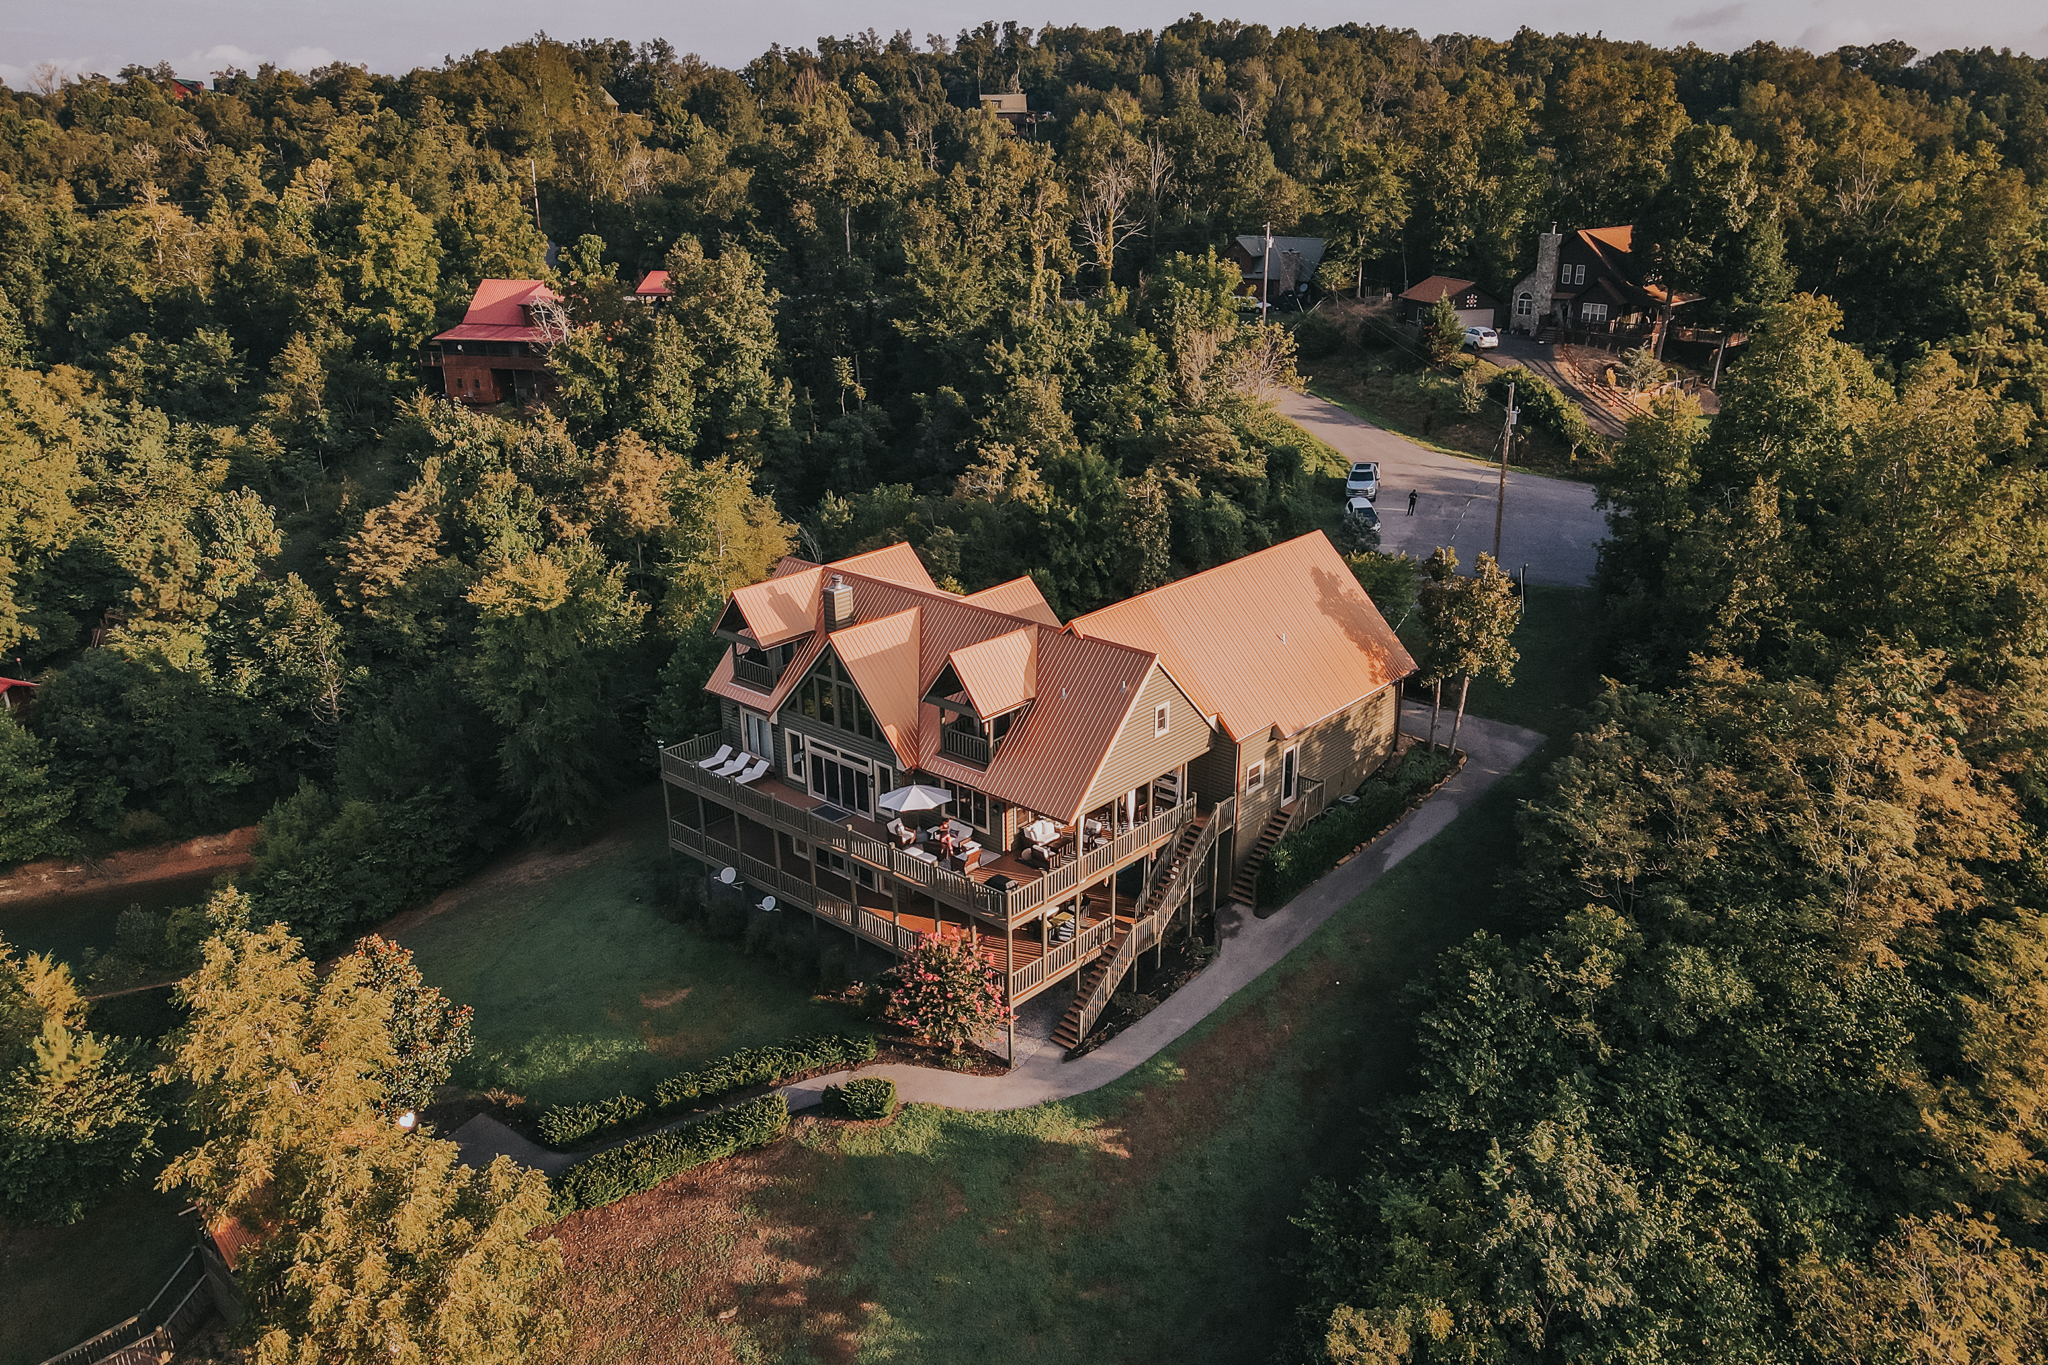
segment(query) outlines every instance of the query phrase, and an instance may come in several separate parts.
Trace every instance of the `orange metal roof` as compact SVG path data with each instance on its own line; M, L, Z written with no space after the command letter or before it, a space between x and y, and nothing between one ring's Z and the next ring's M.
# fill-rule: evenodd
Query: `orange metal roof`
M759 645L770 647L815 630L824 569L813 568L776 577L735 590L733 598Z
M967 596L964 601L1057 628L1062 624L1057 615L1045 600L1035 580L1026 575Z
M1599 228L1581 229L1581 235L1597 243L1602 244L1624 253L1632 253L1632 224Z
M935 588L907 544L820 566L792 557L779 562L770 578L733 594L752 630L788 630L769 644L808 632L773 692L762 693L735 681L728 650L705 689L774 716L828 645L834 647L878 718L902 766L961 782L1009 803L1064 820L1074 818L1157 656L1146 650L1067 634L1042 622L1008 614ZM942 713L920 701L949 660L967 654L969 668L991 699L1014 695L1021 682L1001 679L999 663L1030 652L1036 656L1036 696L984 770L955 762L939 753ZM816 630L819 585L826 570L841 574L853 591L855 624L828 636Z
M668 283L669 273L664 270L655 270L647 273L636 288L636 295L656 297L666 297L672 293Z
M1034 697L1038 627L1033 624L955 651L948 658L978 715L985 719L1005 714Z
M528 305L541 300L558 301L559 297L543 281L487 279L480 282L461 323L436 336L434 340L507 340L546 341L545 331L530 324L526 310Z
M855 573L917 588L930 592L939 592L938 588L912 547L906 543L899 543L833 562L824 567L836 572Z
M1237 741L1268 731L1292 735L1415 671L1413 662L1326 536L1317 531L1075 619L1067 628L1076 635L1108 639L1157 652L1170 674L1206 713L1217 716L1227 734Z
M921 609L913 607L841 630L831 635L831 644L898 755L915 753L921 693L917 689Z

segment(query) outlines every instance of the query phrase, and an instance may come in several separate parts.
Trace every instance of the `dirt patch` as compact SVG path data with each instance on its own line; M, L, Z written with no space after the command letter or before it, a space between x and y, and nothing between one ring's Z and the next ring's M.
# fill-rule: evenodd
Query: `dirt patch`
M685 1001L695 987L683 987L675 990L658 994L644 993L639 997L642 1008L652 1010L668 1008Z
M24 864L0 878L0 901L53 899L164 880L237 870L251 865L259 828L254 825L218 834L116 853L102 859L46 859Z
M804 1115L794 1121L792 1136L771 1148L723 1161L611 1206L573 1215L552 1230L563 1246L567 1274L564 1297L573 1335L566 1361L707 1365L802 1355L837 1364L855 1359L858 1331L874 1305L840 1287L858 1229L840 1201L813 1201L818 1184L839 1157L801 1141L818 1120Z

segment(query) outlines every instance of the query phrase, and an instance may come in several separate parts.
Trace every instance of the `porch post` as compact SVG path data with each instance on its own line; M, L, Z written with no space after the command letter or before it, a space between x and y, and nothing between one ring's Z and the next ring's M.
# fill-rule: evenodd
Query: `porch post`
M1013 1067L1015 1063L1015 1005L1013 997L1014 963L1014 931L1006 926L1005 940L1006 952L1004 997L1006 1006L1007 1063Z

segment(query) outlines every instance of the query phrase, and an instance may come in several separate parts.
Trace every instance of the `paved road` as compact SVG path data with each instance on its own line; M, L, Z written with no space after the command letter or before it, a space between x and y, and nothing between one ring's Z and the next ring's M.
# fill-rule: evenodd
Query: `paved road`
M1379 510L1382 524L1382 550L1425 558L1439 545L1453 545L1467 570L1480 551L1492 551L1498 474L1496 467L1424 448L1312 395L1288 392L1279 401L1280 412L1352 460L1374 460L1380 464ZM1604 514L1594 509L1591 485L1538 475L1509 472L1501 560L1511 573L1527 563L1529 582L1576 587L1588 582L1596 566L1596 545L1608 535ZM1406 515L1409 491L1420 493L1415 516Z
M1069 1063L1048 1037L1069 998L1059 989L1049 991L1020 1009L1018 1065L1003 1077L979 1077L896 1063L860 1068L863 1076L887 1076L896 1081L900 1100L972 1110L1017 1109L1098 1089L1145 1063L1282 960L1344 906L1444 828L1494 784L1535 751L1545 737L1536 732L1467 715L1460 737L1468 757L1464 768L1427 801L1382 835L1361 855L1326 875L1269 918L1259 919L1236 904L1219 913L1222 944L1217 961L1146 1016L1097 1049ZM498 1154L553 1174L582 1158L545 1151L488 1115L478 1115L452 1133L468 1163L482 1167ZM839 1072L780 1087L793 1111L819 1104L825 1085L844 1083L853 1073ZM1403 706L1403 729L1414 735L1427 731L1428 709L1412 703Z

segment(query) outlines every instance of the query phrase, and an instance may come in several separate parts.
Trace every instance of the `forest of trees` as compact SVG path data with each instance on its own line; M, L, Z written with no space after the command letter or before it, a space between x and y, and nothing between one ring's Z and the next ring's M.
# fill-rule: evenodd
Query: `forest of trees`
M451 879L504 838L586 830L617 787L649 775L653 742L702 730L717 604L787 552L828 557L908 538L940 582L971 589L1030 572L1062 613L1079 612L1322 524L1324 453L1267 402L1294 374L1290 327L1242 314L1221 248L1264 225L1329 240L1320 291L1387 290L1441 271L1507 290L1547 227L1633 222L1658 277L1700 297L1696 317L1750 330L1710 426L1671 405L1591 460L1616 525L1599 571L1616 682L1523 813L1514 934L1457 948L1423 994L1420 1092L1366 1134L1372 1173L1314 1196L1302 1351L1336 1360L2029 1360L2048 1350L2040 1220L2048 1197L2048 713L2048 474L2048 62L2001 52L1682 50L1525 31L1505 42L1362 27L1274 30L1194 17L1156 33L988 24L955 37L863 34L721 70L658 43L531 41L390 78L352 67L226 74L192 94L159 67L0 91L0 660L39 685L29 725L0 722L0 863L263 822L252 902L318 955ZM546 410L473 412L424 394L416 355L488 276L549 279L569 312ZM75 1021L68 987L23 986L12 1049ZM977 95L1018 89L1051 118L1020 137L977 109ZM676 292L661 310L623 300L656 267ZM72 1063L119 1086L112 1052Z

